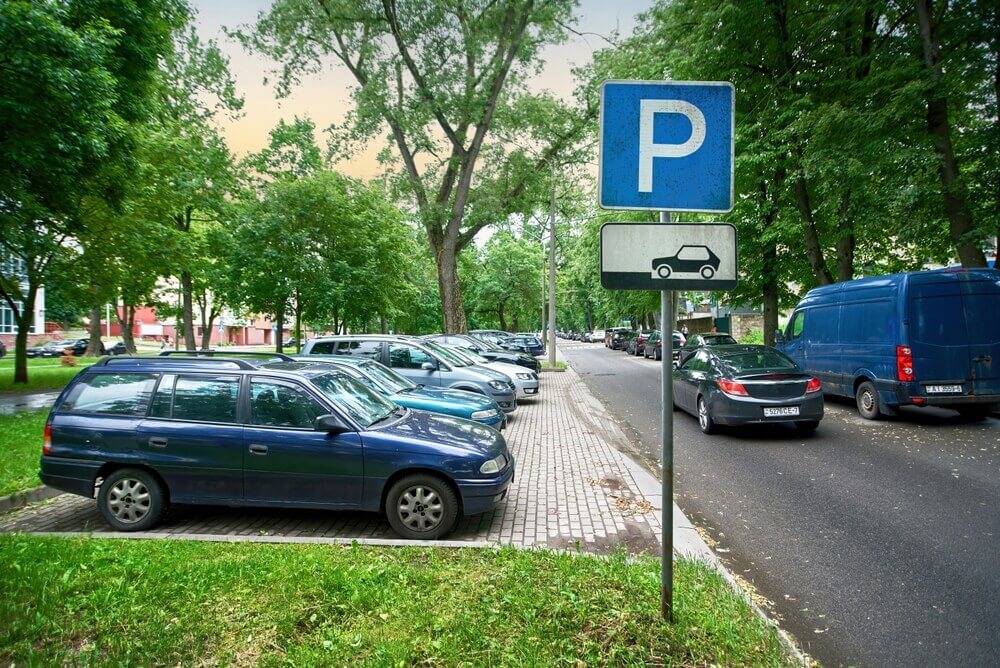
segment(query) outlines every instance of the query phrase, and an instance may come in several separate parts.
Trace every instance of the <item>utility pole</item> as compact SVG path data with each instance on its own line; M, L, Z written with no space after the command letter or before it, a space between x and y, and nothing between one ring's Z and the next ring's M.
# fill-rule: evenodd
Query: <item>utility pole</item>
M552 169L551 207L549 237L549 323L548 332L549 366L554 369L556 365L556 338L555 334L556 322L556 277L555 254L555 228L556 206L556 166L553 161Z
M674 437L673 420L673 395L672 378L673 364L674 294L673 290L661 290L661 297L661 400L661 526L662 530L661 553L661 615L672 624L674 620L673 589L673 444ZM668 224L673 222L672 212L660 212L660 223Z

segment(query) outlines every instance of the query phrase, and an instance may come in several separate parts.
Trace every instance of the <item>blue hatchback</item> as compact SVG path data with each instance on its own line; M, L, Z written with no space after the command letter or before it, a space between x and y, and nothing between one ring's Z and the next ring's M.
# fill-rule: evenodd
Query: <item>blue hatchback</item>
M51 487L97 499L99 511L113 528L124 531L144 530L157 525L170 503L363 510L384 513L394 530L407 539L437 539L452 530L460 515L487 512L506 497L515 466L503 436L494 429L464 419L408 409L393 403L328 363L200 357L108 357L78 374L57 399L46 425L39 477Z
M495 400L484 395L468 391L426 387L413 382L378 362L369 359L340 355L325 356L312 355L304 358L311 362L324 361L339 367L372 389L400 405L413 409L445 414L472 420L499 429L503 429L507 418Z

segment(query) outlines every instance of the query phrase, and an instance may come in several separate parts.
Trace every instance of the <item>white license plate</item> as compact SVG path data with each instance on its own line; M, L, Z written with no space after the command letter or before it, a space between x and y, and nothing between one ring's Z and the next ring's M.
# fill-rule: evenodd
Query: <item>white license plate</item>
M964 390L961 385L927 385L924 390L929 394L932 393L960 393Z
M799 406L792 406L790 407L783 407L763 408L763 413L765 417L799 416Z

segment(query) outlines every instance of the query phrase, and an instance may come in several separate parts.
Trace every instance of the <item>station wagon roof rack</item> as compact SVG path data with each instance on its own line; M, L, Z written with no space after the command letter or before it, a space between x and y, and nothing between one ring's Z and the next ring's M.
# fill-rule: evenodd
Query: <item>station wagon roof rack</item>
M259 368L249 361L234 358L212 357L196 357L192 356L186 357L179 356L171 357L149 356L105 356L93 365L94 367L105 366L121 366L141 364L158 364L205 363L218 366L224 364L230 365L240 369L251 370Z
M194 358L203 357L223 357L229 360L244 357L264 357L270 360L283 361L297 361L292 357L283 353L271 352L249 351L233 351L229 352L214 350L197 350L193 351L183 350L172 350L159 353L160 357L179 356L185 356Z

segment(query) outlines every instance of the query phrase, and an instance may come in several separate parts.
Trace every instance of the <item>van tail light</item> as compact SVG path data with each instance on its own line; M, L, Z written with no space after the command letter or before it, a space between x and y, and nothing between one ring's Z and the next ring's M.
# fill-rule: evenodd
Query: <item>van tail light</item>
M51 437L52 433L52 428L51 423L47 423L44 428L43 444L42 449L42 455L45 456L50 454L52 443Z
M737 396L748 397L749 394L743 384L735 381L723 379L716 381L719 388L728 395Z
M813 393L820 391L822 388L821 381L817 378L814 377L809 379L806 386L806 394Z
M897 378L900 381L915 381L913 366L912 349L908 346L898 345L896 350Z

